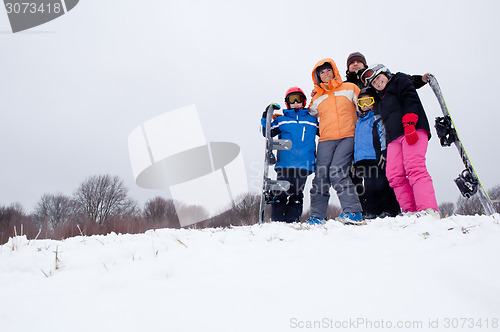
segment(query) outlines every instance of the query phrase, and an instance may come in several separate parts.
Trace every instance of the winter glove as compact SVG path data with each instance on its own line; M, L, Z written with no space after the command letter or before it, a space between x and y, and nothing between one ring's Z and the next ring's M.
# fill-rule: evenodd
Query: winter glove
M281 108L279 104L275 103L273 103L267 106L265 111L263 112L262 117L265 118L267 117L267 112L270 107L272 107L273 110L279 110Z
M415 126L418 120L418 115L417 115L413 113L408 113L403 116L402 121L404 128L404 132L406 140L409 145L414 145L419 139L418 135L416 131Z

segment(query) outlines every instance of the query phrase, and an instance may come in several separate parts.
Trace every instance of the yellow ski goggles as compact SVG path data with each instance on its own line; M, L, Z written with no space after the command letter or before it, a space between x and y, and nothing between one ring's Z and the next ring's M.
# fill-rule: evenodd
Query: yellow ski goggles
M363 107L368 107L374 105L375 101L374 97L367 97L363 98L359 98L357 102L357 103L360 108Z

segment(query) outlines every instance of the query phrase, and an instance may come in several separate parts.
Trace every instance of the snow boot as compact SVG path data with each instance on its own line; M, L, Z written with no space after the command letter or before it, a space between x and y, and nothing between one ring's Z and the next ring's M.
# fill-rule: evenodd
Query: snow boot
M343 213L338 217L334 220L342 222L343 224L354 225L359 225L364 224L363 219L362 213L360 212L347 212Z
M325 223L326 221L326 219L315 217L311 217L305 221L307 222L305 223L312 225L320 225Z

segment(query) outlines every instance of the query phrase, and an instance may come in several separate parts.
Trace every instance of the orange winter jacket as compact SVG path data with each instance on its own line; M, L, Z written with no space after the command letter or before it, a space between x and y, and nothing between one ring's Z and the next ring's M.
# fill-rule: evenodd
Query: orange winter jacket
M316 93L312 99L309 108L311 114L319 117L319 124L320 136L319 141L336 140L348 137L354 137L355 130L355 126L357 119L356 109L357 99L360 90L354 83L343 83L340 74L336 65L332 59L326 58L318 62L315 66L312 72L312 77L315 88L313 89ZM327 62L331 63L334 73L334 78L327 83L322 83L318 75L316 75L316 69Z

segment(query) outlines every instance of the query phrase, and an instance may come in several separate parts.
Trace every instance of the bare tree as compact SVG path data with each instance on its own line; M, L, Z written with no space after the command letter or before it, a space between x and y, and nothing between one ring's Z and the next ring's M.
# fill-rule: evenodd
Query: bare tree
M69 197L62 194L44 194L39 200L35 209L35 220L41 225L48 224L53 230L59 224L75 221L75 216L76 206L74 200Z
M23 207L18 203L14 203L7 207L0 207L0 245L8 241L9 237L13 237L15 235L27 235L29 239L36 236L38 229L35 225L31 217L25 214Z
M258 222L259 209L260 205L261 195L253 193L247 193L239 203L234 205L232 209L233 213L232 214L234 219L232 222L233 225L239 224L240 225L249 225L254 224Z
M484 214L484 209L479 199L479 196L476 194L469 198L466 198L462 196L458 199L457 203L457 207L455 213L461 215L479 215Z
M477 215L485 214L484 209L480 201L478 193L469 198L460 197L457 203L457 208L455 212L456 214L467 215L474 215L479 214ZM487 191L491 200L493 200L495 209L498 213L500 210L500 202L497 200L500 199L500 184Z
M137 212L137 205L135 201L128 197L128 191L123 182L118 176L102 175L98 175L86 179L80 186L75 193L75 199L78 205L78 210L91 220L96 221L101 226L111 219L109 218L134 216Z
M187 223L197 222L209 219L210 214L208 210L201 205L194 205L176 204L177 208L176 210L180 220L181 219Z
M499 212L500 214L500 185L497 185L488 191L488 193L490 197L493 202L496 212Z
M146 202L143 213L144 218L148 221L158 224L163 224L167 227L179 227L179 221L176 212L174 203L172 199L166 199L162 197L158 196Z
M441 218L444 218L453 215L453 214L455 210L455 204L451 202L445 202L439 205L439 211Z

